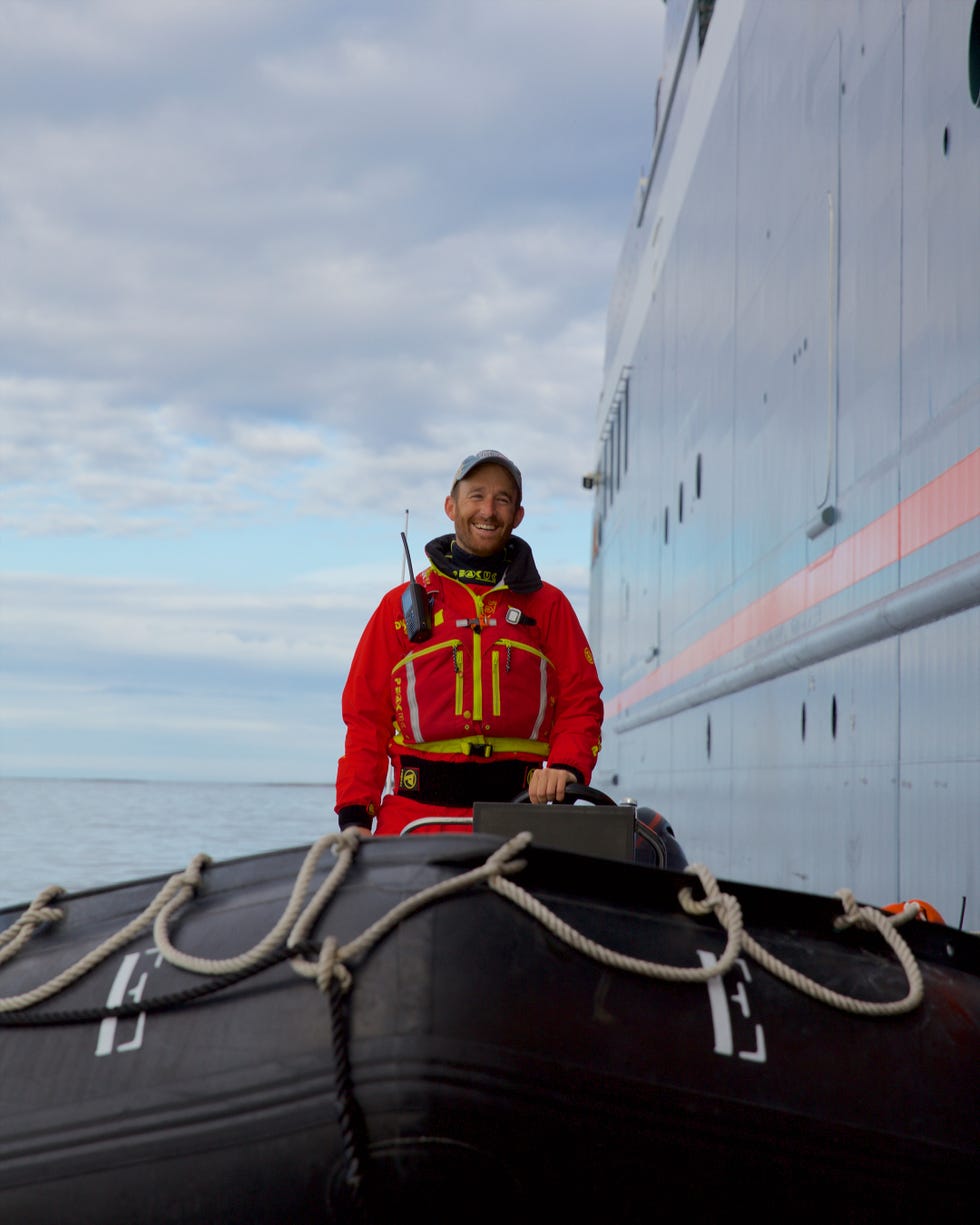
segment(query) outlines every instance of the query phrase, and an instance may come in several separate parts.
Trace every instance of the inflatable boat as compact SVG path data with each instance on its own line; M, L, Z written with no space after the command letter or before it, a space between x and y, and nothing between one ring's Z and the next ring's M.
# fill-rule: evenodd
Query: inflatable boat
M853 1220L974 1207L980 1158L980 939L965 932L857 903L847 892L826 898L718 881L699 864L679 870L542 845L535 835L478 833L362 839L352 833L326 836L312 846L214 864L201 856L176 875L61 897L52 889L26 909L0 912L0 1218L15 1225L174 1225L181 1222L299 1225L308 1222L650 1220L667 1208L699 1221L736 1210Z

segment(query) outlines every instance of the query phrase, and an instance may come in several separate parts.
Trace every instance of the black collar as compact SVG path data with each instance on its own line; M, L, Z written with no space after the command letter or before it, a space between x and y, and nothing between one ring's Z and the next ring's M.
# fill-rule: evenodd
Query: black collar
M522 538L512 536L502 552L489 557L477 557L460 548L451 533L430 541L426 548L426 553L434 567L442 573L468 585L495 586L502 582L511 590L519 593L537 591L542 585L530 548Z

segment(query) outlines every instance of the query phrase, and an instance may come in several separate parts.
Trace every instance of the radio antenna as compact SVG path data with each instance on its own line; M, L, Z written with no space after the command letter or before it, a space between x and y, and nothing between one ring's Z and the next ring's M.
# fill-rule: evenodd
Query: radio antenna
M415 643L427 641L432 635L433 623L430 600L423 586L415 580L406 532L402 532L401 537L404 549L404 560L407 564L409 572L409 581L402 592L401 599L405 632L410 642Z
M411 582L414 578L414 571L412 565L406 533L402 531L401 538L403 543L404 553L402 568L402 573L404 577L406 562L407 564Z
M402 538L405 548L405 555L402 560L401 577L401 581L405 582L405 577L406 561L411 565L408 553L407 536L409 517L409 508L405 509L405 521L404 530L402 534Z

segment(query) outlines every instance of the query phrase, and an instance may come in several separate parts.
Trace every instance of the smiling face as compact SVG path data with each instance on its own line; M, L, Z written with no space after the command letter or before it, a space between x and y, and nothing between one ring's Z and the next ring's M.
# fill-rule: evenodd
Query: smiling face
M446 513L454 524L456 541L462 549L473 555L487 557L500 552L524 516L524 509L520 506L517 485L505 468L493 463L479 465L458 482L445 502Z

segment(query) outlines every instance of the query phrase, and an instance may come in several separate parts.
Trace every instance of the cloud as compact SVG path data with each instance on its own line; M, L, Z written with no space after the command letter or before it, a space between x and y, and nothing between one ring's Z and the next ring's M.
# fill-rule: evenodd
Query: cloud
M56 752L73 761L98 727L174 729L182 706L212 726L215 760L229 760L216 729L226 727L233 694L239 730L289 710L288 695L323 691L322 707L304 715L330 723L356 634L381 591L397 580L405 508L417 565L426 539L448 528L441 509L451 472L463 454L486 445L510 452L525 470L527 533L547 577L561 576L585 616L589 507L578 478L594 466L595 407L601 379L605 307L636 180L648 153L662 12L646 0L339 1L181 0L55 0L7 4L0 65L0 522L9 576L3 580L4 658L23 707L42 721L75 720ZM17 732L18 759L36 761L39 753Z
M205 745L217 760L240 753L237 777L331 779L342 745L338 697L360 627L350 608L373 598L377 586L353 572L339 588L309 582L277 593L231 592L157 581L89 579L22 575L6 575L0 625L4 641L0 711L0 765L3 773L18 773L17 763L29 745L51 745L49 768L62 769L79 742L86 745L90 773L110 773L113 759L126 759L136 744L183 745L185 754L206 759L193 777L210 777ZM151 776L168 777L160 766Z
M345 588L317 590L312 584L279 592L228 592L153 580L67 579L61 576L6 575L4 582L3 626L14 647L5 664L11 675L25 671L106 681L132 675L134 660L145 670L151 663L161 677L181 676L181 685L206 684L208 676L272 670L293 673L298 677L325 676L332 670L346 670L358 629L350 625L346 616L357 591L356 575L347 575Z

